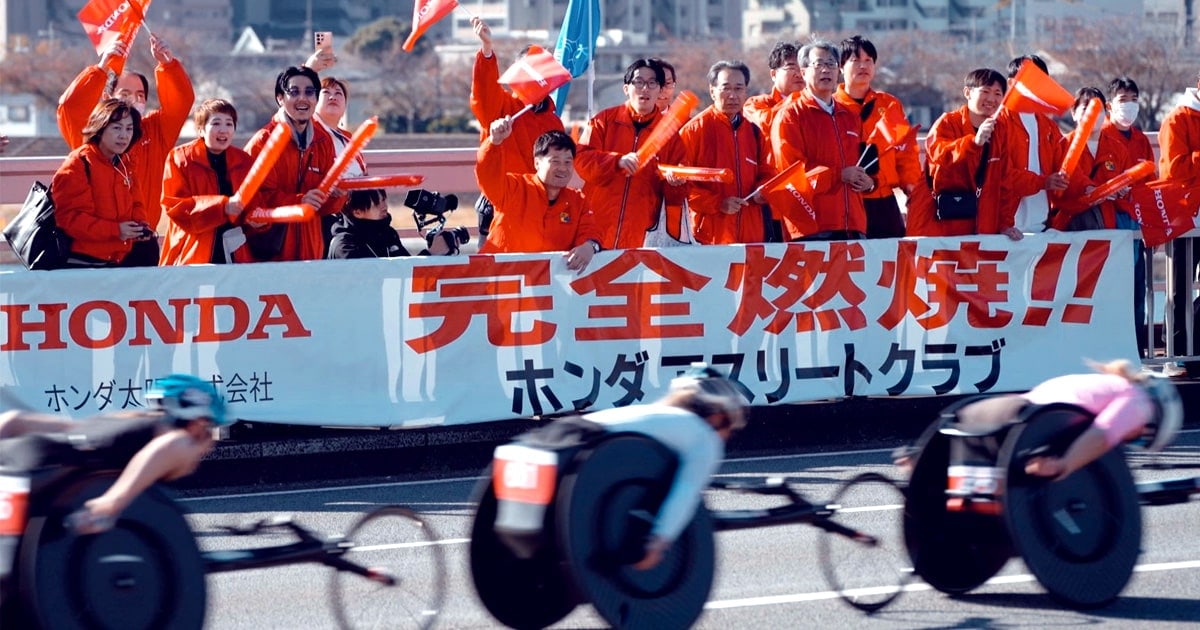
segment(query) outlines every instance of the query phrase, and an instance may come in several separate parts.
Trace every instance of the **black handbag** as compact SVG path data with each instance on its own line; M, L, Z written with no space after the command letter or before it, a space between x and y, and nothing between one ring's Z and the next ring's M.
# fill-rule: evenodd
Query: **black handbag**
M936 216L937 220L968 219L974 219L978 212L978 200L981 194L991 147L990 142L983 147L980 163L976 170L975 177L976 189L972 191L948 191L935 194Z
M34 182L19 212L5 228L3 234L14 252L29 270L49 270L62 268L70 253L71 239L57 227L54 216L55 208L49 189L42 182Z

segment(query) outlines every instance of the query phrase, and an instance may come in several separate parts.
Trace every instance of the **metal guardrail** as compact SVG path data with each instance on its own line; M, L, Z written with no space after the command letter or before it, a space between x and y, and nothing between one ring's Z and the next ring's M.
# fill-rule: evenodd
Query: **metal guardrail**
M423 187L445 193L478 195L478 190L473 173L477 150L476 146L451 149L412 149L364 150L365 158L374 174L420 173L426 176ZM48 184L63 161L65 156L40 156L36 157L0 157L0 204L21 204L35 180Z

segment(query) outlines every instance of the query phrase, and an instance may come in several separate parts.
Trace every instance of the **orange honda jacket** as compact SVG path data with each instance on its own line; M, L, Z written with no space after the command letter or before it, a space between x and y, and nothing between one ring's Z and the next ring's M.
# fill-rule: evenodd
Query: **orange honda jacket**
M758 125L760 129L766 132L771 128L773 118L779 107L787 98L778 88L773 86L770 93L752 96L747 99L743 106L743 114L746 119Z
M726 114L710 106L684 125L679 134L685 148L685 165L729 169L733 175L733 183L692 182L689 186L688 205L692 217L694 237L698 243L708 244L757 243L765 241L762 205L750 202L732 216L721 211L723 200L732 197L743 198L753 193L758 186L775 173L768 164L770 148L760 129L740 115L739 127L735 129Z
M554 202L550 202L543 182L534 174L509 172L505 170L501 148L510 138L497 147L489 139L480 147L476 169L476 175L483 193L494 204L495 216L488 238L479 249L480 253L523 253L567 251L590 240L600 241L601 235L593 214L582 192L573 188L563 188Z
M145 209L146 219L153 229L157 227L161 214L160 201L164 166L168 155L177 142L181 129L189 117L194 100L194 91L188 74L177 58L156 66L154 79L161 109L148 111L141 119L142 137L126 153L137 174L140 197ZM94 65L84 69L60 97L58 109L58 123L61 135L72 149L77 148L85 143L82 132L93 110L102 97L107 77L106 70Z
M309 122L309 142L305 149L301 151L294 129L289 143L271 173L275 188L261 196L261 203L268 208L299 204L304 194L310 190L317 188L335 160L335 149L329 134L318 124ZM324 258L325 247L320 217L341 211L347 196L335 197L331 195L318 210L316 216L305 222L287 223L280 253L269 259L278 261L317 260ZM250 139L244 150L257 159L275 125L290 125L282 109ZM267 228L247 232L262 232Z
M121 240L120 223L128 221L145 221L145 215L137 190L136 176L127 158L120 156L121 169L130 175L130 180L92 144L86 144L68 155L53 177L50 189L55 203L55 217L58 227L73 239L71 251L114 263L120 263L132 248L133 242Z
M225 212L229 197L219 194L219 185L216 172L210 165L203 137L173 150L168 159L164 176L162 205L168 220L159 262L161 266L211 263L216 229L228 224L241 224L240 220L230 221ZM230 183L235 191L249 172L253 159L244 150L231 146L225 150L226 168ZM247 210L258 206L257 201L274 186L269 177L257 195L243 204Z
M875 189L867 193L863 193L863 198L884 198L894 196L894 188L900 188L907 193L923 176L920 163L919 149L915 142L909 143L885 150L884 141L881 137L876 142L879 153L878 163L879 169L874 176L876 183ZM870 89L861 104L857 102L847 91L842 83L835 94L835 99L862 120L863 142L866 142L881 119L883 111L890 108L895 110L901 117L905 117L903 107L899 100L891 94ZM873 103L865 120L862 119L862 111L869 103Z
M849 231L866 232L866 216L861 195L842 182L841 174L844 169L855 165L858 160L862 126L858 116L835 101L832 114L826 112L821 105L806 89L789 97L776 114L771 132L771 141L775 157L774 166L781 171L797 161L804 162L806 171L823 165L832 172L814 192L811 204L816 213L817 231ZM785 213L782 218L790 240L808 235Z
M1188 101L1172 110L1164 119L1161 125L1158 138L1160 151L1159 166L1159 175L1161 179L1169 180L1186 188L1200 186L1200 99L1195 88L1187 89Z
M1121 143L1101 131L1094 156L1089 147L1085 149L1076 167L1075 176L1084 178L1085 186L1090 185L1098 186L1120 174L1135 163L1130 157ZM1066 230L1071 219L1091 207L1082 205L1079 200L1086 189L1076 189L1074 185L1060 195L1050 195L1051 208L1050 227L1059 230ZM1106 227L1110 229L1116 229L1116 211L1130 212L1124 198L1113 201L1104 200L1098 204ZM1077 131L1073 131L1067 136L1068 144L1073 139ZM1077 177L1072 177L1073 183Z
M657 110L636 122L628 102L601 111L590 121L581 138L575 163L578 173L585 182L583 192L589 200L602 234L601 245L606 249L626 249L643 247L646 233L656 222L665 196L667 203L682 204L687 194L686 186L672 186L665 183L657 169L657 164L683 164L684 148L678 135L671 138L660 151L631 177L617 167L620 157L639 148L662 117Z
M1007 123L998 119L989 142L991 146L975 219L959 219L939 220L934 216L909 216L906 234L910 236L956 236L976 234L996 234L1014 225L1013 209L1001 203L1002 182L1008 176ZM976 188L976 173L982 158L982 147L975 144L975 129L970 121L968 107L963 106L956 110L943 114L932 126L926 138L927 163L932 181L932 192L935 198L938 194L948 192L974 192Z
M1046 177L1056 172L1062 163L1068 144L1058 125L1045 115L1037 113L1039 172L1029 170L1030 137L1019 113L1002 107L997 117L998 122L1005 122L1009 130L1006 143L1011 165L1010 176L1015 179L1007 181L1002 200L1005 212L1011 212L1015 222L1016 212L1023 198L1037 193L1045 188ZM1085 184L1073 176L1071 186L1077 188Z
M489 136L489 127L492 122L504 116L511 116L526 106L521 100L503 88L498 81L500 74L496 54L485 58L480 50L476 55L473 71L470 98L470 109L482 127L481 142L486 141ZM556 112L553 101L547 97L543 104L546 109L528 111L513 121L512 134L498 147L506 172L519 173L533 173L533 147L537 138L549 131L563 131L564 127Z

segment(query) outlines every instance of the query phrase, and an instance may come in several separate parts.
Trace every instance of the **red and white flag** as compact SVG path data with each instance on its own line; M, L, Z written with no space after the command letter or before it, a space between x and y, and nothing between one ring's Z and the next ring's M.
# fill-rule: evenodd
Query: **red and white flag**
M797 230L804 234L816 232L818 227L816 212L811 202L816 188L824 188L825 181L830 175L829 169L821 165L809 171L805 169L803 162L795 162L759 188L767 199L774 217L788 219Z
M1023 113L1038 113L1061 116L1070 110L1074 100L1073 96L1045 73L1031 60L1026 59L1012 79L1010 88L1005 96L1002 106L1012 111Z
M1168 242L1195 228L1196 212L1200 205L1200 190L1165 182L1153 183L1143 186L1134 186L1131 192L1131 209L1135 218L1141 226L1142 236L1145 246L1152 247Z
M866 142L872 144L883 144L885 148L894 148L905 143L915 132L913 127L909 125L907 121L898 109L889 106L884 108L880 113L879 119L868 135Z
M407 52L411 52L417 40L435 23L458 7L458 0L417 0L414 5L412 24L412 32L403 44L402 49Z
M527 54L507 69L499 79L499 83L507 85L520 100L527 105L535 105L541 102L552 92L571 80L571 74L551 53L538 46L530 46Z
M91 0L78 12L78 18L99 55L115 38L123 35L132 41L132 36L144 21L144 7L136 0Z

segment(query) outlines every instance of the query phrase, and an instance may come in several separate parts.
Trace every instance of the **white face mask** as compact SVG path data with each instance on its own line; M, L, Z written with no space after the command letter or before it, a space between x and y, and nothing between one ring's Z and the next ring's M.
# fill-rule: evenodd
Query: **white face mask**
M1113 122L1124 127L1132 126L1135 122L1138 116L1140 109L1139 103L1135 101L1129 101L1125 102L1113 103L1111 109L1111 115Z

